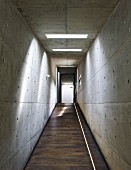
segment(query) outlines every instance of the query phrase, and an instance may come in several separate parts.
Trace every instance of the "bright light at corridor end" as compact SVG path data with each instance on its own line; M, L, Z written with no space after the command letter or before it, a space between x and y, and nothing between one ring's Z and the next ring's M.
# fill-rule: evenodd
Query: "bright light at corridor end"
M50 38L55 39L86 39L88 36L88 34L46 34L46 37L52 39Z
M56 51L59 52L57 51L62 52L81 52L83 50L81 49L53 49L51 50Z

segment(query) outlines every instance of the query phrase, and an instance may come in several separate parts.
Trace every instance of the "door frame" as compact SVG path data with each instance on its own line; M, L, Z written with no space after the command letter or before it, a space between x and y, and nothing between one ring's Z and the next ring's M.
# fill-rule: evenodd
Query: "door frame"
M60 74L60 103L62 103L62 84L61 77L64 75L73 75L73 84L74 88L73 93L73 104L75 101L75 87L76 89L75 84L75 74Z
M57 79L56 77L57 84L56 82L57 88L56 86L57 90L57 103L61 103L62 102L61 98L62 100L62 93L61 80L61 76L64 75L73 75L74 77L73 86L74 84L74 93L73 102L76 103L77 101L77 89L78 91L77 84L77 78L78 74L77 76L78 68L76 67L72 69L74 70L72 74L72 72L64 73L60 70L63 69L61 67L57 67ZM64 67L68 69L70 68L68 67Z

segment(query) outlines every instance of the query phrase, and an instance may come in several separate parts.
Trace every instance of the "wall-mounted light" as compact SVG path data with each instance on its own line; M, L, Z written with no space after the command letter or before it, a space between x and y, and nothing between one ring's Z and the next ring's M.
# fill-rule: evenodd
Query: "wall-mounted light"
M82 78L82 74L80 74L78 81L78 86L80 87L81 86Z
M46 81L49 77L50 79L50 75L46 75Z
M79 79L79 80L82 79L82 74L80 74Z

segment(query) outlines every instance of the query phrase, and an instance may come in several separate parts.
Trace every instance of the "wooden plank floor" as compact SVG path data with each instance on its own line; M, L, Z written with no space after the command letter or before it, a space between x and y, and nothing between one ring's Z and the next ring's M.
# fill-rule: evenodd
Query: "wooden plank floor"
M93 135L92 134L88 125L79 106L77 106L77 110L79 114L80 119L82 124L85 135L90 149L91 153L95 166L96 170L109 170L109 168L104 159L96 142Z
M55 109L37 145L25 169L26 170L93 170L93 168L91 162L82 134L80 127L75 110L75 109L73 105L65 105L59 104Z

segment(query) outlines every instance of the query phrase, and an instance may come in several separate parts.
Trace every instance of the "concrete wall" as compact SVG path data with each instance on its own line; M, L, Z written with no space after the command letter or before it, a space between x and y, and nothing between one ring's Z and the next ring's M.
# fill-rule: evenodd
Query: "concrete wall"
M79 75L82 74L82 83L79 88L78 97L78 101L88 123L107 161L109 165L112 170L127 170L131 169L131 0L121 0L119 4L94 42L91 47L85 58L81 63L79 67Z
M38 139L40 134L46 123L55 105L56 100L55 87L55 83L52 78L50 67L50 60L46 53L36 38L34 37L29 28L15 7L12 6L8 0L0 0L0 170L22 170L28 158ZM51 75L50 79L45 77L47 74Z

